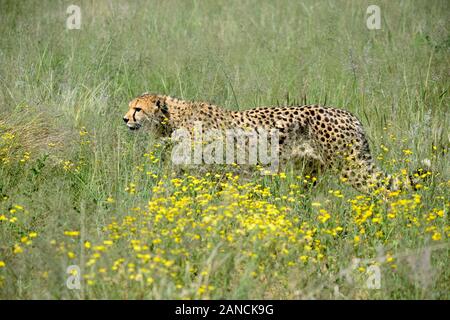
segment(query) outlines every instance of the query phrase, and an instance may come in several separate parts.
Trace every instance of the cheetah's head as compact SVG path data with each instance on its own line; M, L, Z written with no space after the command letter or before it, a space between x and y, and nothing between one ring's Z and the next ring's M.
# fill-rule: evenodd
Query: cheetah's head
M129 104L129 109L123 118L124 122L130 130L137 130L142 127L144 123L148 123L151 127L156 128L161 127L161 123L167 118L167 112L168 114L167 106L165 103L165 96L158 95L145 93L132 100Z

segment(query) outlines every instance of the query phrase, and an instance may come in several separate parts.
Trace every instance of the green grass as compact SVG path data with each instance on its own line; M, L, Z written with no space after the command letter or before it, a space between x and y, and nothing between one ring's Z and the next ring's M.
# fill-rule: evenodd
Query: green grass
M449 299L449 284L449 123L450 5L448 1L380 1L382 30L366 29L366 9L372 2L358 1L81 1L82 30L65 29L67 1L0 1L0 220L0 298L134 298L338 298ZM419 168L423 159L431 159L433 175L418 192L404 192L384 202L371 197L358 200L358 193L327 174L314 189L291 187L304 185L301 173L288 171L286 178L253 176L234 180L221 171L201 177L177 176L161 158L163 152L147 132L129 133L121 121L130 100L145 91L167 94L189 100L209 101L230 109L244 109L264 105L319 103L347 109L362 119L373 153L382 169L392 173ZM366 270L380 256L381 289L375 290L365 288ZM66 286L68 265L80 265L83 277L81 290L69 290ZM356 258L365 259L361 268L349 272L352 283L342 273ZM271 194L252 191L257 184L269 189ZM373 210L372 216L362 223L359 215ZM320 222L321 209L330 214L330 219ZM325 231L339 227L343 228L334 237ZM65 235L64 231L80 231L79 235ZM371 221L378 213L383 223ZM140 239L141 251L131 241ZM275 229L263 229L272 222ZM150 254L150 260L136 254ZM96 251L100 256L89 263ZM148 208L149 200L158 206Z

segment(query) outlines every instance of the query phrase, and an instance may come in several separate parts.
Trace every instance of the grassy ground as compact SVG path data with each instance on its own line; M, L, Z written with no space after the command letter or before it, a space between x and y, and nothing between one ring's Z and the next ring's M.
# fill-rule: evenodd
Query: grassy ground
M449 92L450 37L448 21L449 1L376 1L381 8L382 30L371 30L366 28L366 1L78 1L82 14L81 30L66 30L66 9L71 1L0 1L0 234L0 298L132 298L339 298L449 299L449 209L450 202L449 143ZM199 176L196 171L177 176L161 158L163 151L147 132L129 133L121 119L131 98L145 91L159 92L191 100L206 100L231 109L291 103L320 103L348 109L361 119L370 138L370 145L379 165L388 172L401 174L421 166L422 159L430 159L434 175L417 190L391 194L387 201L360 194L331 176L320 177L316 188L307 188L313 178L289 170L274 177L255 176L245 179L222 170ZM80 266L81 289L70 290L66 285L69 265ZM379 274L381 280L379 289L369 289L367 285Z

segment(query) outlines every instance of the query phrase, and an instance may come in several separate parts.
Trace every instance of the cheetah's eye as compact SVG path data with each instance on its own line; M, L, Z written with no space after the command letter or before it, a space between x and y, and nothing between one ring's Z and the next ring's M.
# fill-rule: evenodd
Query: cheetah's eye
M139 108L135 108L136 113L137 112L139 112L143 109Z

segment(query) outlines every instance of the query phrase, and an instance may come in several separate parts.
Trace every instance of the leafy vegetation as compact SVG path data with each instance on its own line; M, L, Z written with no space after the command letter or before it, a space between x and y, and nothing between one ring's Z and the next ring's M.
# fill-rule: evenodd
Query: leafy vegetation
M81 30L66 30L67 2L2 0L0 6L0 298L89 299L222 298L431 299L449 299L450 174L449 169L449 57L448 1L380 1L382 30L367 30L366 24L368 1L132 1L80 1L82 19ZM163 93L189 100L206 100L231 109L244 109L264 105L318 103L345 108L361 118L378 164L386 171L401 176L423 166L422 160L430 160L432 173L417 186L417 191L392 192L385 198L359 194L330 174L313 178L288 168L273 176L239 174L239 170L213 170L200 174L194 170L178 174L163 157L168 151L146 131L128 132L121 119L131 98L145 91ZM82 277L80 290L71 290L65 285L69 276ZM381 286L375 290L370 284L379 271ZM67 272L70 265L80 266L79 274Z

